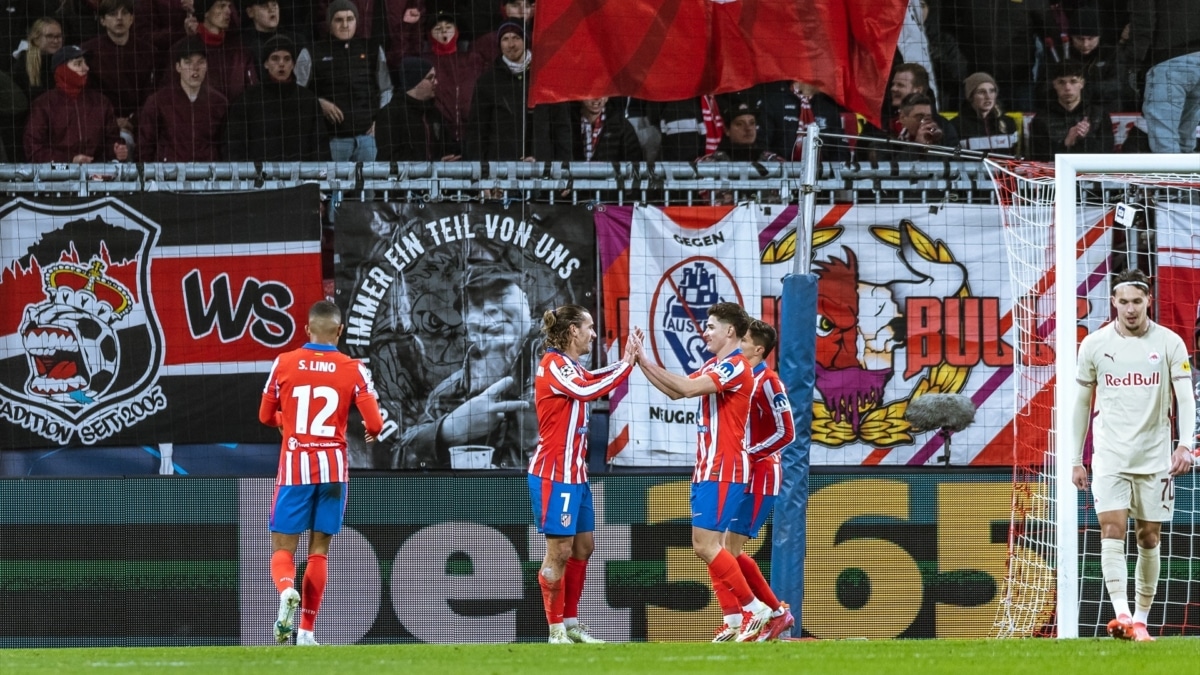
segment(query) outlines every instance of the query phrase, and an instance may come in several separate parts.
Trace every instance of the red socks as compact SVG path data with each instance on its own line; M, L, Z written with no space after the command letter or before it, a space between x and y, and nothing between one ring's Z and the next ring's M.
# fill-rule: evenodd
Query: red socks
M780 603L762 574L756 562L747 554L743 552L735 559L748 585L755 596L770 607L774 611L779 609Z
M294 580L295 572L294 554L286 550L277 550L272 554L271 561L271 574L275 585L278 592L281 593L288 588L293 588L295 584Z
M587 561L569 557L566 562L565 573L563 581L564 599L563 618L578 618L578 604L582 594L586 576Z
M316 617L320 607L327 581L328 572L326 555L318 554L309 555L302 582L300 630L313 631Z
M710 576L714 581L714 588L719 588L723 583L736 599L739 606L744 607L752 603L755 597L742 573L736 560L728 550L722 548L714 559L708 566Z
M564 607L565 599L563 591L564 582L561 578L552 582L548 581L541 573L539 568L538 581L541 588L548 625L561 624L564 618Z

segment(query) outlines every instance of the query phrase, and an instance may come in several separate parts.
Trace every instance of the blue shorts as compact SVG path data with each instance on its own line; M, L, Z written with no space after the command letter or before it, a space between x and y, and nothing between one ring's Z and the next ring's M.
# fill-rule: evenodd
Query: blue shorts
M693 527L722 532L731 529L738 515L740 503L745 493L745 484L719 481L705 481L692 484L690 501Z
M532 474L526 474L528 483L534 520L538 532L547 536L573 536L578 533L591 532L595 530L595 516L591 489L589 483L568 484L541 478Z
M729 531L746 536L752 539L756 537L773 509L777 496L773 495L758 495L746 492L738 504L736 520L729 526Z
M306 485L276 486L275 497L270 517L270 531L284 534L299 534L311 530L333 535L339 533L342 526L347 498L347 484L340 482Z

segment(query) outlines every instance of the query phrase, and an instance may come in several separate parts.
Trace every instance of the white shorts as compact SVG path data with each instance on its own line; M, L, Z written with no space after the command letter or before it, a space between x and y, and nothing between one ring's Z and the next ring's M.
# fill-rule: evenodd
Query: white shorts
M1133 474L1123 473L1094 475L1091 486L1097 513L1119 510L1128 510L1130 516L1138 520L1166 522L1172 519L1175 498L1173 477L1165 470L1156 474Z

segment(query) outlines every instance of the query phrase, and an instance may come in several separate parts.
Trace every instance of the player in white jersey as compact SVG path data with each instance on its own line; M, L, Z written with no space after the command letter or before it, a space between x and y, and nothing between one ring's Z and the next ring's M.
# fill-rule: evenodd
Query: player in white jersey
M1078 490L1088 489L1088 473L1081 459L1090 420L1093 443L1093 496L1101 531L1101 565L1115 617L1108 624L1109 634L1122 640L1153 641L1145 625L1160 575L1159 539L1162 522L1171 521L1174 504L1174 477L1190 471L1194 463L1195 411L1188 351L1179 335L1149 319L1148 310L1152 295L1149 278L1139 270L1129 269L1112 280L1111 301L1118 317L1084 339L1079 349L1077 379L1080 386L1074 409L1076 435L1072 480ZM1135 518L1138 552L1135 574L1136 608L1131 617L1128 604L1125 544L1129 517ZM1172 451L1172 393L1179 427Z

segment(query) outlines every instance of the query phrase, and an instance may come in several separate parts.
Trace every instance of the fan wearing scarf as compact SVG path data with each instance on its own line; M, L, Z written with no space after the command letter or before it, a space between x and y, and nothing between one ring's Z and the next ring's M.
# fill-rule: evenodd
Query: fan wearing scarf
M79 164L114 160L125 161L128 156L128 147L122 141L113 108L109 100L97 91L87 88L89 68L85 59L85 50L78 46L65 46L53 55L51 65L56 87L39 97L33 102L24 136L24 146L28 161L36 163L59 162Z

